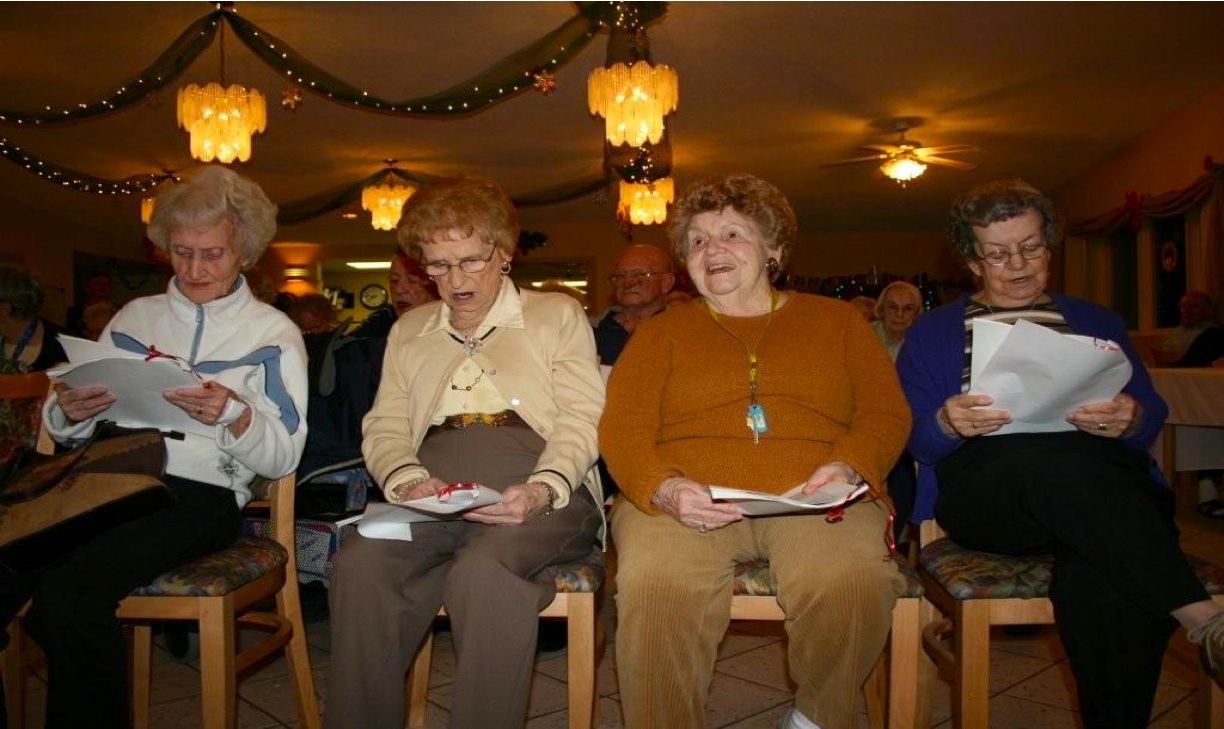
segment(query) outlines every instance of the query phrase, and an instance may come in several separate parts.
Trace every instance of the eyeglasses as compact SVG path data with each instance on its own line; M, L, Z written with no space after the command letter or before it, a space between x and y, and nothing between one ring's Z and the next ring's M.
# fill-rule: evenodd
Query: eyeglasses
M484 258L465 258L453 264L446 261L423 262L422 266L428 275L433 278L440 278L446 276L453 268L458 267L463 273L479 273L485 269L496 252L496 246L493 246L488 256Z
M1043 257L1049 248L1046 244L1027 244L1020 247L1018 251L1013 252L999 249L995 249L985 254L978 255L979 259L992 266L1001 266L1007 264L1014 256L1018 255L1025 260L1033 260Z
M615 284L626 283L642 279L648 280L653 276L663 275L669 273L665 271L629 270L628 271L616 272L609 276L609 281Z

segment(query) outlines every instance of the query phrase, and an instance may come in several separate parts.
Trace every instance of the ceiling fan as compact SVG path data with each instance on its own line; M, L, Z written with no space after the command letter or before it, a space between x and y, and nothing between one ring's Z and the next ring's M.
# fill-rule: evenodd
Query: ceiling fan
M858 148L875 152L870 155L825 164L820 166L829 167L868 162L879 162L881 172L902 185L922 175L930 163L962 170L976 169L975 164L949 158L944 155L978 151L974 146L961 144L925 147L917 140L907 139L906 132L921 123L916 118L892 123L892 130L900 135L894 144L882 144L865 145Z

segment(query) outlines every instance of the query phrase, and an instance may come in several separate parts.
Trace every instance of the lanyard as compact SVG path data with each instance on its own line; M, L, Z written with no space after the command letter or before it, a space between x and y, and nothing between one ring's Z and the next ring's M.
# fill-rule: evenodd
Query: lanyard
M750 346L725 326L720 320L718 315L709 305L707 301L703 301L715 324L744 347L748 358L749 369L748 374L748 383L749 401L746 422L753 435L754 443L759 443L759 435L768 432L768 424L763 406L758 402L757 395L758 378L760 366L757 352L770 325L779 300L779 291L771 289L771 304L765 326L754 345Z
M39 325L39 319L35 316L27 324L19 338L10 359L13 364L14 372L21 372L20 362L20 358L25 349L33 337ZM0 336L0 350L1 352L4 344L4 338Z

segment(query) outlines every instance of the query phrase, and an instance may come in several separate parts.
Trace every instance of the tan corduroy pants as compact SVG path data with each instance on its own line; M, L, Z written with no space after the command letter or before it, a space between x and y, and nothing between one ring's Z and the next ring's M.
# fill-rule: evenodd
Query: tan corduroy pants
M886 559L885 534L887 514L882 504L856 504L847 509L844 520L830 525L820 514L749 519L703 534L665 515L649 516L623 500L613 509L612 538L618 555L616 660L625 721L628 729L692 728L706 726L705 708L719 644L730 622L734 562L757 557L768 558L778 586L778 600L786 614L789 673L797 685L796 708L825 729L852 727L857 693L884 648L891 623L891 609L906 585L892 560Z

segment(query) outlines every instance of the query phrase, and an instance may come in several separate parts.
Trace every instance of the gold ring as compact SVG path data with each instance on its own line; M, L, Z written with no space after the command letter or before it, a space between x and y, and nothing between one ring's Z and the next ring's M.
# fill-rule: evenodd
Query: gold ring
M1104 431L1108 429L1108 425L1105 423L1099 423L1097 426L1098 431Z

